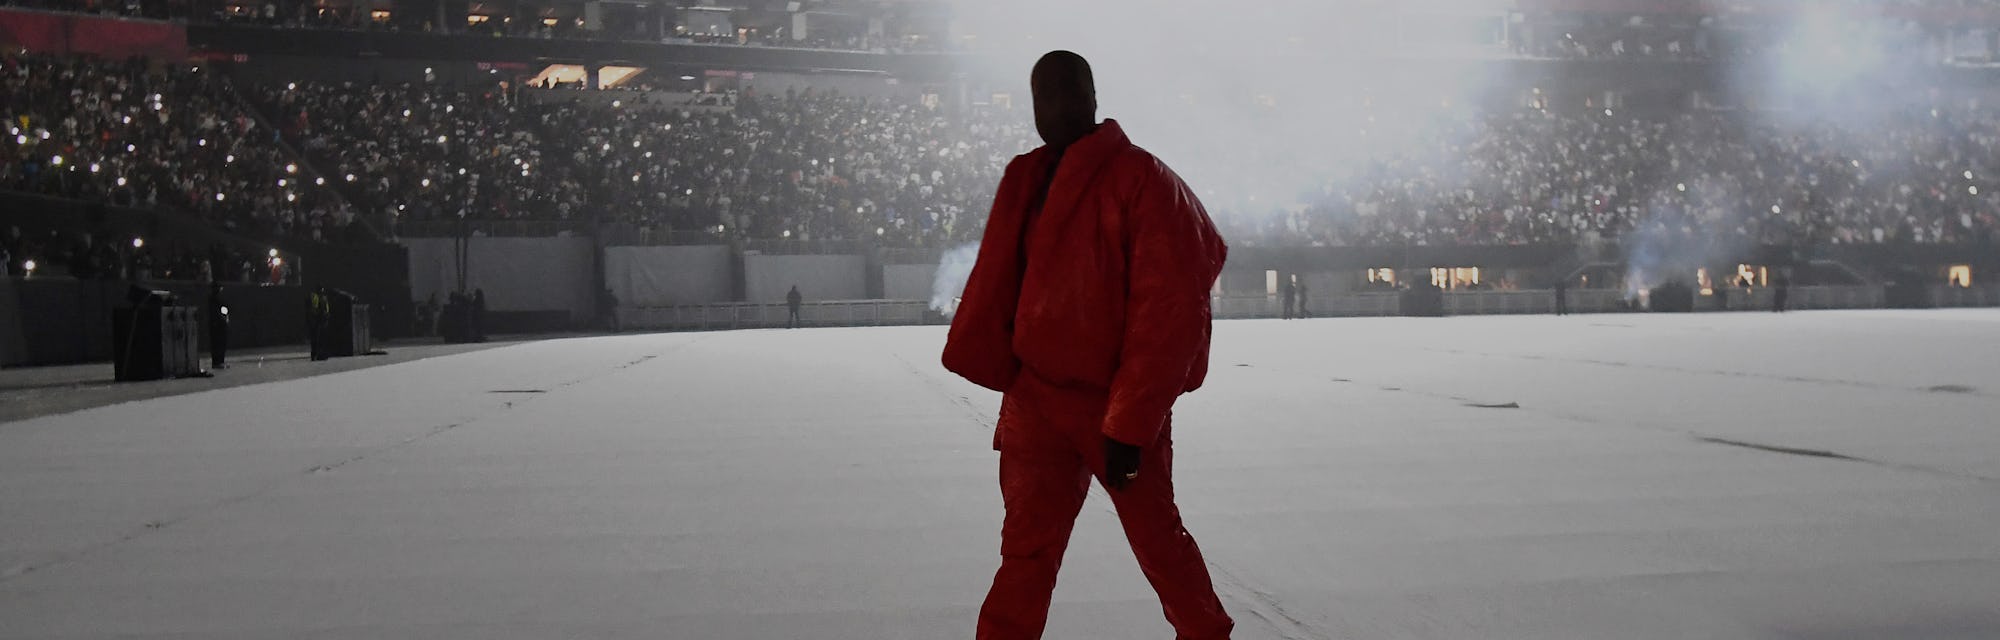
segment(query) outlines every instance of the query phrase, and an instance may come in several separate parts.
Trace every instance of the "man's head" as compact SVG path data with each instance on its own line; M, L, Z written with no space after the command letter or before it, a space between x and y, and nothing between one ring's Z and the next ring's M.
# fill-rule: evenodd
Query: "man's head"
M1063 49L1044 54L1032 69L1031 82L1037 130L1044 141L1052 146L1064 147L1087 135L1097 123L1094 79L1088 62L1078 54Z

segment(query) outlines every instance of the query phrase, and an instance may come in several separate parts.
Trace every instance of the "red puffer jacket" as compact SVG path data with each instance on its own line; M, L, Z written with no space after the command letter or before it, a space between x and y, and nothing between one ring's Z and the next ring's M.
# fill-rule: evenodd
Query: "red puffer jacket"
M1024 239L1024 224L1035 197L1041 193L1052 153L1044 146L1012 160L1000 185L977 258L953 320L943 358L944 367L983 387L1006 392L1024 367L1037 377L1059 386L1100 392L1109 397L1101 432L1124 443L1147 445L1157 436L1177 395L1199 388L1206 374L1210 332L1209 292L1226 259L1227 249L1198 199L1177 175L1152 155L1131 143L1114 120L1107 120L1064 152L1043 206Z

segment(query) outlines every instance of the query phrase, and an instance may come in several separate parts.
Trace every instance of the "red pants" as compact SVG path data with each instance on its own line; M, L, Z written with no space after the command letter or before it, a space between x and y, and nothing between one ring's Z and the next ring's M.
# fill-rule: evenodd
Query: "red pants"
M1025 373L1003 401L996 440L1000 456L1000 483L1006 511L1001 542L1002 563L979 615L978 640L1032 640L1042 637L1060 564L1092 478L1103 474L1103 445L1099 427L1106 403L1103 398L1054 389ZM1182 640L1227 639L1234 625L1215 594L1202 554L1183 524L1173 498L1171 428L1143 450L1139 476L1122 490L1107 489L1141 569L1161 600L1166 617Z

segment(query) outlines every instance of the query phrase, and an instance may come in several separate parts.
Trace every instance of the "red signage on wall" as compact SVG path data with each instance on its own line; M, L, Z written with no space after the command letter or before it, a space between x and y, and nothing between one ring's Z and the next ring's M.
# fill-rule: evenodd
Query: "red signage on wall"
M187 59L189 53L185 27L173 23L7 9L0 9L0 46L40 52L93 54L108 57L148 56L178 61Z

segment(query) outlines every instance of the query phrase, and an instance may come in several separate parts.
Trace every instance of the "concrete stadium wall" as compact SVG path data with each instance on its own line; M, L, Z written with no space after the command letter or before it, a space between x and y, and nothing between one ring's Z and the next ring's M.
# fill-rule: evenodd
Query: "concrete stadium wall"
M892 264L883 266L884 298L894 300L928 300L932 293L937 265L925 264Z
M595 268L592 241L585 237L520 238L506 237L474 237L469 240L468 290L484 289L489 310L504 312L567 311L572 322L594 317L596 310L596 285L593 274ZM412 298L423 300L435 293L442 303L457 286L458 268L452 238L406 238Z
M746 302L783 302L790 287L796 284L807 301L867 299L866 257L857 255L745 255L744 259Z
M649 307L726 302L732 299L730 277L732 257L728 245L704 246L610 247L605 249L605 283L622 306Z

